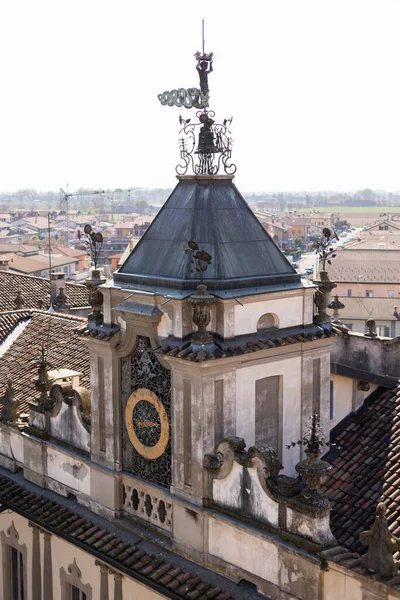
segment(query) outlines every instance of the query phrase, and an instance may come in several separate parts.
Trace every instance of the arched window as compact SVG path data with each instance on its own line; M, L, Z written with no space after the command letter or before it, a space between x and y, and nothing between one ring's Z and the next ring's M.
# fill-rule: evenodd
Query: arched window
M257 331L260 330L266 329L275 328L279 327L279 321L278 316L272 313L266 313L262 315L258 321L257 326Z

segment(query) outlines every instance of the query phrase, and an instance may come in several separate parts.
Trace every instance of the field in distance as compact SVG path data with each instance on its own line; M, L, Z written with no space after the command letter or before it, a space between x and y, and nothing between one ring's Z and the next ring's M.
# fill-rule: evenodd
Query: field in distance
M400 206L364 206L336 206L330 206L316 207L312 209L308 208L301 209L297 212L304 213L309 213L314 212L321 213L326 212L331 213L340 218L348 221L352 226L359 227L370 225L375 222L383 219L383 215L400 215Z

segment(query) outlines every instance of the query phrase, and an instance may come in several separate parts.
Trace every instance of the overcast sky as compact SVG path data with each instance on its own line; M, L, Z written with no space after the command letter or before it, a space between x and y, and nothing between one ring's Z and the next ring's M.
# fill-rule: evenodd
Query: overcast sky
M268 0L180 2L173 0L139 2L134 0L17 0L0 3L1 90L0 95L0 191L34 186L38 190L57 189L68 183L71 191L79 187L109 188L137 186L148 187L174 187L177 156L178 115L190 116L187 110L160 106L156 94L173 88L199 86L193 53L201 47L201 17L206 18L206 51L214 51L214 71L210 77L211 104L221 119L233 116L234 158L238 168L235 182L243 190L355 190L366 187L400 191L400 0Z

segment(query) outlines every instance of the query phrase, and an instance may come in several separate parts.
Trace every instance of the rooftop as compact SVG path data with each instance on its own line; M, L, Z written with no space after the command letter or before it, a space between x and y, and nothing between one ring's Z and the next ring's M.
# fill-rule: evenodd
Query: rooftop
M377 297L367 297L363 296L339 297L339 300L343 302L345 308L340 310L340 319L345 321L348 320L366 320L370 318L377 320L397 321L394 315L394 307L397 306L399 311L400 297L397 293L397 298Z
M189 240L194 240L201 249L212 255L212 262L205 274L204 281L210 292L221 292L227 290L235 290L239 296L245 288L247 293L254 293L254 288L291 284L297 287L302 287L300 276L293 268L255 216L233 183L230 176L198 177L181 177L165 204L128 258L114 275L116 285L156 291L161 289L194 292L199 282L194 278L190 256L183 251Z
M77 504L75 500L63 498L24 480L21 474L13 475L0 468L0 503L12 510L101 560L129 576L152 588L159 593L161 597L192 600L261 600L266 598L246 583L238 584L201 566L180 557L169 549L138 535L126 522L118 523L119 519L111 523Z
M336 256L329 267L329 275L332 281L351 283L400 283L400 250L387 252L383 249L370 250L350 249L346 249L337 252Z
M377 502L385 502L391 533L400 537L400 386L392 390L379 388L367 399L359 410L342 421L332 432L331 441L335 441L343 450L338 454L332 449L325 458L334 466L323 489L330 499L332 504L331 529L339 544L354 551L365 553L365 548L358 539L361 532L370 528L374 520Z
M46 278L39 277L6 271L0 271L0 311L13 311L15 308L15 299L18 291L21 291L24 302L24 308L39 308L39 301L43 302L43 308L48 308L50 305L50 281ZM88 290L86 286L82 284L65 282L65 293L72 308L84 307L88 306Z
M9 334L15 334L10 343L5 349L0 346L0 380L1 384L0 397L3 393L8 379L11 379L14 392L14 398L19 401L18 410L19 414L27 411L28 403L37 394L32 379L37 372L36 362L40 356L42 344L45 344L50 369L57 369L66 368L83 373L79 384L90 389L90 375L89 354L87 346L83 340L74 330L78 325L83 324L85 320L77 317L35 310L23 310L10 313L0 313L0 329L4 342ZM26 326L18 328L22 323Z

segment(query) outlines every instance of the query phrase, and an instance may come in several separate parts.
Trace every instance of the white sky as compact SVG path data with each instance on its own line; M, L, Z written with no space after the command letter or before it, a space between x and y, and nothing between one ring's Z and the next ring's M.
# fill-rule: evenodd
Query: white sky
M201 17L206 18L206 51L214 51L214 72L210 77L211 104L221 119L233 115L234 158L238 168L236 183L243 190L313 190L374 188L400 190L400 0L203 0L199 2L174 0L138 2L134 0L4 0L0 4L1 91L0 96L0 191L29 187L43 190L69 186L71 191L79 187L174 187L179 113L188 118L190 111L160 106L156 94L173 88L199 86L193 53L201 47Z

